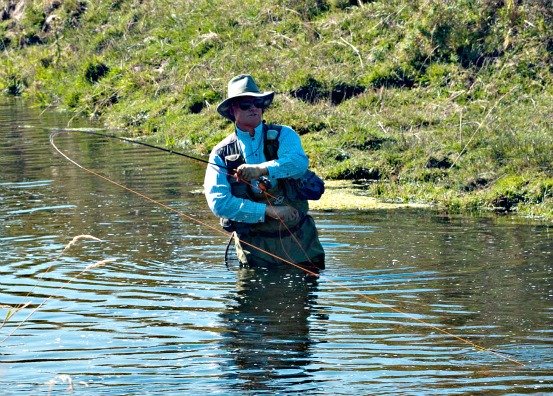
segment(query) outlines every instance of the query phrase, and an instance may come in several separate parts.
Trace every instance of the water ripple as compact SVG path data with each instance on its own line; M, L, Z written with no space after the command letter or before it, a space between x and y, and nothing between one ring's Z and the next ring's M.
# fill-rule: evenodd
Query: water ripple
M318 279L289 268L270 270L227 269L222 261L227 238L81 171L50 151L45 130L67 126L67 120L54 122L25 112L9 134L0 134L0 164L4 171L0 187L0 250L4 259L0 269L0 318L13 313L0 329L0 339L14 332L0 347L0 384L7 394L65 394L69 377L77 394L156 394L173 395L205 393L237 395L252 394L377 394L381 395L553 393L553 357L552 248L550 227L497 225L485 219L449 218L414 212L373 212L365 214L314 213L327 254L327 268ZM217 225L200 193L204 166L127 143L80 134L78 124L73 132L56 137L56 143L76 161L210 225ZM480 351L441 330L522 361L522 368L493 354ZM82 241L63 251L71 239L80 234L91 234L103 241ZM2 115L5 108L0 105L0 125L9 125L11 118ZM112 260L94 268L95 263Z

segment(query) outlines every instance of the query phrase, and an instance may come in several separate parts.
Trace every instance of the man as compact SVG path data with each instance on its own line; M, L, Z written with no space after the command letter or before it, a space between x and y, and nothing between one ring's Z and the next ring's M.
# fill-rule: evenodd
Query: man
M298 187L297 180L307 173L308 161L297 133L288 126L264 124L263 111L273 102L274 92L261 92L251 75L242 74L235 77L228 82L228 94L226 99L218 105L217 111L235 124L235 131L212 149L205 177L204 188L208 205L215 215L219 217L224 228L233 233L237 255L241 264L254 265L276 264L285 261L314 269L324 269L324 251L320 243L313 219L307 214L308 204Z

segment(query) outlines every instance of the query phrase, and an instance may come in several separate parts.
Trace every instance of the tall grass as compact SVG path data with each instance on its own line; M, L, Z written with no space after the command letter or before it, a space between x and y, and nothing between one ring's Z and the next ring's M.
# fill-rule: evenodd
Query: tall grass
M552 97L553 10L547 0L496 1L436 0L398 1L288 1L230 0L226 2L196 1L150 1L120 0L92 2L65 0L54 10L37 1L28 1L22 18L11 17L0 23L5 56L0 61L0 86L7 94L24 96L43 106L52 105L97 119L128 134L147 135L160 142L205 154L231 127L215 112L215 105L224 97L228 79L237 73L252 72L262 87L280 94L266 116L271 121L289 124L302 135L313 166L327 178L365 179L368 191L384 199L435 202L450 210L484 209L519 210L528 213L553 216L551 189L553 170L548 154L553 152ZM502 187L512 175L522 176L526 183L516 202L507 198L511 188L522 188L519 184Z

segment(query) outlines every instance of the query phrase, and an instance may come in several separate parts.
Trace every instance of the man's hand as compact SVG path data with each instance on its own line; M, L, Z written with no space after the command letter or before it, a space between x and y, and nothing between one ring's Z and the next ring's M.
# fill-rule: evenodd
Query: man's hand
M299 212L294 208L290 206L270 206L268 205L265 212L267 216L280 220L286 223L293 221L298 220L299 216Z
M258 165L242 164L236 170L236 178L241 179L248 181L255 180L260 177L268 174L266 167L262 165Z

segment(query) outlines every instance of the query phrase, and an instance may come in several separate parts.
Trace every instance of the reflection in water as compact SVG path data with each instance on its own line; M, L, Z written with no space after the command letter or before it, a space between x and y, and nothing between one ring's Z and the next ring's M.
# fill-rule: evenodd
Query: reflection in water
M238 270L236 291L229 300L229 305L221 315L226 331L224 335L223 344L230 354L233 368L226 371L235 377L236 388L241 390L278 391L300 383L304 385L310 381L306 368L310 363L310 352L312 341L309 332L309 319L313 312L317 287L317 279L289 266L266 268L242 268Z

